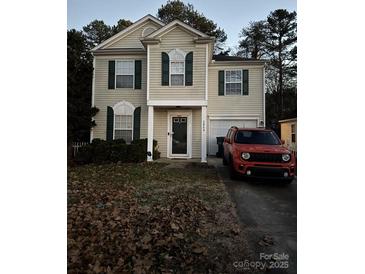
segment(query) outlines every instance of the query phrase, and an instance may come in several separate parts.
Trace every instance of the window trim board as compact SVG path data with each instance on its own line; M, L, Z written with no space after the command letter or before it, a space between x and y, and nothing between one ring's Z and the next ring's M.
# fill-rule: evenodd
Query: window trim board
M232 69L226 70L225 68L224 73L224 96L242 96L243 94L243 84L242 86L243 73L242 69ZM226 92L226 87L227 83L226 78L226 72L228 71L240 71L241 76L241 80L240 85L241 85L240 94L233 94L227 95ZM232 83L238 83L236 82L229 82Z
M132 125L131 129L127 128L118 128L116 129L116 116L117 116L114 112L113 123L113 140L115 140L115 130L127 130L131 130L131 141L133 141L134 125L134 113L131 114L133 115L122 115L118 114L118 116L131 116L132 124ZM127 144L128 144L126 140L125 140Z
M171 58L169 61L169 87L183 87L187 86L185 84L185 61L171 61ZM172 74L172 67L171 63L174 63L172 62L179 63L183 63L183 73L179 74L173 73L175 74ZM174 75L183 75L183 84L181 85L172 85L171 82L172 77L171 76Z

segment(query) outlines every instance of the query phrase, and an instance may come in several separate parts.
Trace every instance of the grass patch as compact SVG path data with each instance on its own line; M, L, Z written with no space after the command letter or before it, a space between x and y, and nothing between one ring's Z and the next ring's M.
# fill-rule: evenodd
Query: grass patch
M214 168L198 164L190 164L183 168L170 168L166 163L142 163L138 164L112 164L71 167L68 171L68 273L170 272L231 272L236 257L242 260L242 256L246 256L245 242L239 227L233 206Z

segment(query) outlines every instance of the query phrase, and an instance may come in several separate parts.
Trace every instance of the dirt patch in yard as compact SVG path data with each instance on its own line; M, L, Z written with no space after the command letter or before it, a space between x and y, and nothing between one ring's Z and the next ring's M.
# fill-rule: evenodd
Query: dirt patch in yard
M181 168L164 168L168 164L154 163L144 163L140 164L120 164L92 165L68 168L68 273L115 273L134 272L139 273L162 272L166 273L177 272L235 272L233 262L250 257L245 239L239 225L235 210L223 185L219 180L215 169L205 165L189 164Z

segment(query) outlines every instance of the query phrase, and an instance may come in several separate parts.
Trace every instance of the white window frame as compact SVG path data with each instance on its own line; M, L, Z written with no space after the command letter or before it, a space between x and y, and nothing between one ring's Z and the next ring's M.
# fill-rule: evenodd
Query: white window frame
M224 96L242 96L243 88L242 82L243 78L242 79L243 75L243 74L242 70L238 69L233 69L229 70L224 70ZM233 71L239 71L241 75L241 80L240 84L241 84L240 94L231 94L227 95L226 92L226 87L227 83L239 83L237 82L228 82L227 79L227 72L231 72Z
M175 87L181 87L185 86L185 61L171 61L170 59L170 72L169 76L170 86ZM176 73L172 73L172 68L171 70L172 66L171 67L172 63L183 63L183 73L178 74ZM172 85L171 81L172 75L183 75L183 81L182 85Z
M117 59L119 60L115 60L115 89L135 89L135 60L129 59ZM132 88L118 87L117 87L116 83L117 75L132 75L133 77L133 81L132 79L133 86ZM132 62L133 64L132 74L117 74L117 62Z
M179 49L173 49L168 53L169 57L169 86L172 87L185 87L185 65L186 53L183 51ZM183 63L183 73L179 74L174 73L170 72L172 71L171 68L172 68L171 64L175 62L179 62ZM171 75L183 75L183 84L181 85L172 85L171 82ZM181 60L173 57L175 53L181 54L183 57Z
M128 128L116 128L116 122L115 124L116 116L118 115L132 116L132 127L131 129L132 133L131 137L131 141L133 141L134 125L134 113L135 107L130 103L126 101L122 101L120 102L119 102L113 106L114 115L113 116L113 140L115 140L115 130L131 130Z

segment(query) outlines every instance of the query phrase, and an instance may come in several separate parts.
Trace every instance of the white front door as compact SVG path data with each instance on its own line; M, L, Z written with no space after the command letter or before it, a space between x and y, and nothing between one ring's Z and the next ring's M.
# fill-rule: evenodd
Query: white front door
M192 154L192 111L169 111L168 114L168 158L191 158Z

